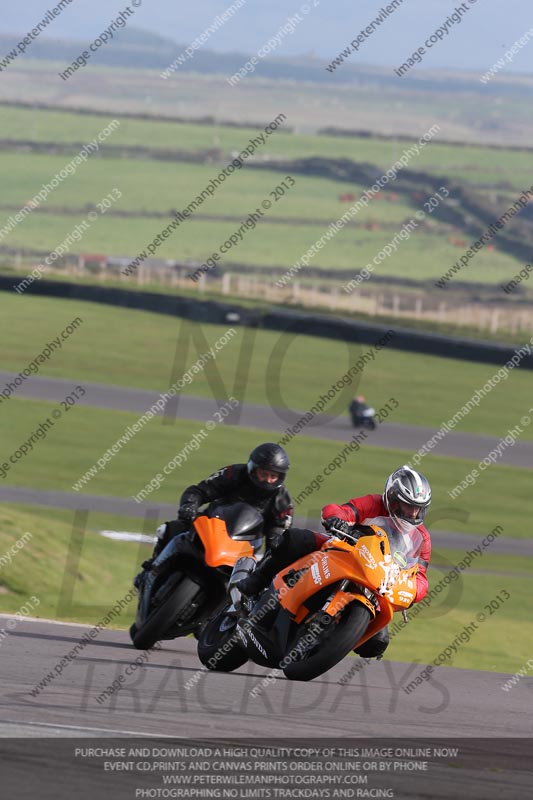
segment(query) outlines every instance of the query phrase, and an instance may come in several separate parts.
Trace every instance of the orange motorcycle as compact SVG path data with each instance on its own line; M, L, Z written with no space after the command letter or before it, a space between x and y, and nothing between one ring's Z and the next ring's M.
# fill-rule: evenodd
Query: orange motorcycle
M253 557L263 544L263 516L255 509L244 502L229 504L214 503L192 523L190 530L174 537L155 560L151 568L144 578L139 593L137 617L130 629L130 636L136 649L149 649L158 641L197 633L202 624L227 601L227 584L233 568L237 561L243 557Z
M355 527L353 535L338 532L317 551L300 559L278 573L269 587L263 591L251 609L246 610L238 600L238 590L232 586L253 564L249 559L241 559L236 565L229 586L234 602L220 611L203 628L198 644L199 659L211 670L231 671L250 659L259 665L282 669L287 679L310 680L332 668L354 648L362 644L390 622L394 612L405 612L415 599L418 559L423 540L420 530L404 522L401 531L389 517L376 517Z

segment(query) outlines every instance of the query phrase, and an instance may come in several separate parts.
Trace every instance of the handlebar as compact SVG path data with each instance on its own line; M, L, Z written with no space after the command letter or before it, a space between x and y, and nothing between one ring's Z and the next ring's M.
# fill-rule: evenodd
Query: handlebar
M328 532L333 533L339 538L348 540L352 543L356 543L361 536L376 536L376 531L370 525L355 524L352 529L352 533L347 533L331 526Z
M335 534L336 537L342 540L345 540L352 544L357 543L360 534L353 535L351 534L333 527L332 526L329 530L330 533Z

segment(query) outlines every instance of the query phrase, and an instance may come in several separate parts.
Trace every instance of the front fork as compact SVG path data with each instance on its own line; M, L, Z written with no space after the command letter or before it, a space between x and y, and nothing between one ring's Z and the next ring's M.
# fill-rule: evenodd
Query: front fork
M354 586L353 582L345 578L327 599L321 610L333 618L347 605L355 600L367 607L371 614L373 619L376 617L376 608L370 596L368 597L364 588L357 586L358 591L349 588Z
M327 613L334 598L339 592L344 594L349 585L349 581L345 578L336 589L328 597L326 601L322 607L323 612Z
M345 593L350 583L351 582L345 579L341 583L337 591L330 596L322 608L326 612L332 601L334 596L339 592ZM406 609L402 609L402 618L404 623L407 624L409 620ZM374 608L372 612L374 617L376 616ZM368 602L366 602L365 605L370 608ZM368 601L369 598L364 597Z

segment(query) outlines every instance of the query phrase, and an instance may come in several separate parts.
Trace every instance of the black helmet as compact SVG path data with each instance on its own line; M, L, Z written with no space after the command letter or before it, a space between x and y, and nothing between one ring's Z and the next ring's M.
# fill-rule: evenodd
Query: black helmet
M286 452L280 445L273 443L265 443L258 446L251 452L247 465L247 469L250 480L254 485L263 490L269 492L274 492L282 486L285 480L290 464L288 456ZM278 477L276 481L270 482L266 480L261 480L257 475L257 468L270 471L277 474Z
M431 489L429 483L425 477L405 464L392 473L387 479L383 496L383 502L390 516L401 530L405 526L401 524L406 522L412 525L421 525L424 521L427 509L431 502Z

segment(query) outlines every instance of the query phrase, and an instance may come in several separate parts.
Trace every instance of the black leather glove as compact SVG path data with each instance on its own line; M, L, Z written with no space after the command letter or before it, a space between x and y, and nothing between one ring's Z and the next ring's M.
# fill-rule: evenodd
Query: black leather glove
M178 519L183 522L192 522L196 518L198 511L198 503L191 501L182 504L178 509Z
M353 531L354 525L338 517L330 517L322 521L322 523L326 531L331 534L339 533L353 535Z

